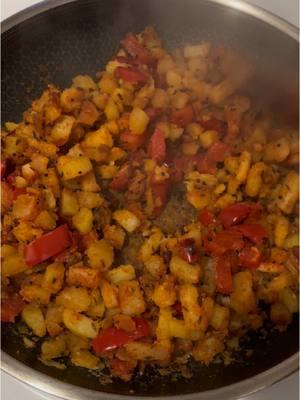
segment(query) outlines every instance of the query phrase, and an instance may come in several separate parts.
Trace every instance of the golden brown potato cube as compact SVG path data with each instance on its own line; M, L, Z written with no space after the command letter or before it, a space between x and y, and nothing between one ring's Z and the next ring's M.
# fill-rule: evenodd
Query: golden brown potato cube
M174 280L169 276L160 284L156 286L153 292L151 297L154 302L158 307L163 308L168 307L172 305L176 302L176 291L175 287Z
M75 228L82 234L86 234L90 232L92 230L93 226L93 214L91 210L87 208L80 208L78 212L73 216L72 221Z
M192 353L194 358L198 361L202 362L207 365L211 362L216 355L220 353L224 350L224 344L222 340L214 336L210 336L206 338L199 341L195 346Z
M110 242L113 247L119 250L123 247L124 242L125 238L125 234L124 230L120 227L116 225L106 225L103 230L104 238L109 242Z
M100 285L102 298L103 298L104 304L106 308L110 309L118 307L119 303L118 296L118 288L114 285L104 280L103 280Z
M73 126L75 122L75 118L74 117L65 115L66 116L63 116L58 120L56 122L50 133L50 141L53 142L59 146L63 145L68 142Z
M62 324L63 320L62 317L63 307L54 304L50 304L47 308L45 319L46 327L47 331L50 336L56 336L62 332L63 328Z
M90 171L80 179L81 190L85 192L94 192L96 193L100 191L100 187L97 182L93 171Z
M70 189L64 188L61 195L60 214L63 216L70 217L75 215L79 210L79 206L77 198L76 193Z
M38 227L42 228L44 230L53 230L56 226L56 220L53 214L48 211L44 210L40 212L34 221L34 224Z
M86 311L89 307L91 302L91 298L86 288L73 286L71 287L66 287L57 295L56 300L56 304L75 311L79 312Z
M121 310L124 314L131 315L138 315L144 312L146 307L142 292L139 285L138 281L134 280L133 281L121 282L119 286L119 292L120 306Z
M63 336L58 336L58 337L46 340L42 343L41 349L41 353L42 359L47 360L49 360L57 358L62 356L65 355L66 349L66 345L65 340Z
M237 313L242 314L246 314L256 309L256 302L255 295L253 289L253 282L252 275L250 271L243 271L239 272L233 276L233 291L230 296L230 305Z
M230 310L226 307L221 306L217 304L214 305L214 306L212 315L210 321L210 325L216 330L224 330L228 327L230 314Z
M100 280L100 274L98 270L97 269L80 266L72 265L74 266L70 266L67 272L67 281L68 285L73 286L83 286L89 288L95 288L99 286Z
M13 204L13 216L17 219L21 219L30 220L34 218L37 214L38 211L37 206L37 198L31 195L27 194L22 194L17 197Z
M83 176L92 170L92 165L89 159L85 156L77 157L65 156L61 156L60 158L59 156L57 167L59 171L62 175L63 179L68 180L76 178Z
M39 304L44 305L48 304L50 300L51 292L45 288L43 288L40 286L35 284L31 284L23 287L20 291L21 296L28 302L35 302Z
M87 208L91 209L100 207L103 204L104 200L102 196L98 193L91 192L87 191L78 191L77 193L77 197L79 204L81 208Z
M128 281L134 279L135 279L135 270L133 266L131 265L121 265L120 267L114 268L107 273L107 275L110 281L114 284L118 284L121 282Z
M45 321L42 310L41 309L38 305L34 304L27 304L24 308L22 312L22 318L36 336L42 337L46 335L46 326Z
M64 111L67 112L72 112L79 109L80 108L83 95L82 91L81 91L76 88L71 87L64 90L61 94L60 99L61 105Z
M192 265L177 256L173 256L170 262L170 270L173 276L177 278L180 281L186 283L197 283L200 281L202 274L202 270L200 266L201 265Z
M81 109L79 115L77 119L77 122L83 124L83 125L92 126L96 122L100 115L100 114L95 105L90 101L86 100L81 104Z
M24 257L18 254L13 254L5 256L4 256L2 252L3 261L2 259L1 272L1 274L6 277L12 276L20 273L25 271L29 268L25 261Z
M54 263L49 265L48 265L44 274L43 279L42 286L48 290L52 293L57 293L62 287L64 283L64 273L65 271L63 263L57 262Z
M113 262L114 256L113 248L107 240L103 239L101 240L95 241L88 243L88 247L86 252L88 257L90 266L98 269L102 271L109 269Z

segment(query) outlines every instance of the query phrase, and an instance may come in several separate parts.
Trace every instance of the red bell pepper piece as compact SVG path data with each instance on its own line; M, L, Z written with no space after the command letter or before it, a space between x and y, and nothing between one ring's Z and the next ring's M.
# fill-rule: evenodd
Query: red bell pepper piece
M238 256L239 264L242 267L253 269L254 269L258 268L260 264L262 259L261 252L255 247L247 247L243 249L242 249Z
M243 224L234 227L232 227L241 233L241 234L251 241L256 244L260 243L264 240L263 239L267 238L267 232L265 228L262 225L258 224Z
M245 245L245 243L240 232L233 230L226 230L215 233L211 233L207 234L204 238L204 247L207 252L219 256L223 255L226 251L231 250L237 251L242 249Z
M223 209L220 213L218 217L226 229L232 226L240 223L250 216L259 215L262 208L259 204L249 203L236 203L231 205L230 205Z
M63 225L50 232L36 239L29 244L25 248L25 260L28 266L33 266L42 262L53 256L55 256L63 251L67 248L72 245L72 237L67 225Z
M226 123L223 121L216 119L218 118L212 117L210 119L206 120L201 120L200 123L204 129L205 128L207 130L213 130L219 132L220 134L224 134L226 130Z
M199 212L198 217L199 221L205 226L211 225L215 225L217 222L217 220L213 213L208 210L209 209L204 208Z
M0 174L1 180L5 177L6 169L6 163L5 161L1 161Z
M170 188L170 180L166 180L162 182L155 182L151 181L150 185L151 185L152 194L153 198L154 201L159 203L159 206L156 206L153 211L151 218L155 218L159 216L163 210L167 202Z
M132 84L145 83L148 81L148 77L138 69L133 67L124 67L118 66L115 71L115 75L117 79L122 79L127 82Z
M228 145L220 141L217 141L209 148L207 152L201 160L199 161L198 166L198 171L202 173L210 173L212 174L216 172L217 166L217 162L225 161L224 160L225 156L227 151L228 151L229 147Z
M220 293L226 295L230 294L232 291L232 272L231 268L232 268L230 255L224 254L223 256L219 256L214 258L215 272L216 286L216 290Z
M166 144L165 137L163 132L157 128L156 128L150 139L148 147L148 155L152 158L158 162L162 163L165 159L166 155Z
M191 105L187 105L181 109L175 110L172 111L170 115L170 121L175 124L181 127L184 127L193 121L194 115L193 109Z
M20 314L22 311L25 305L24 301L18 293L9 293L5 299L4 297L1 301L1 321L4 322L11 322L11 323L15 322L15 320L16 316Z
M118 348L130 342L150 335L150 329L149 325L147 321L141 318L135 318L134 320L136 325L135 332L128 332L122 329L111 327L106 329L92 341L92 347L96 353L101 353Z
M181 240L179 243L179 254L181 258L191 264L196 263L199 257L199 253L195 246L195 242L193 238L188 238Z
M112 190L120 191L125 190L129 183L130 178L132 174L132 167L128 164L124 164L120 169L114 177L109 186Z
M126 150L131 151L135 151L139 148L142 147L145 142L146 138L145 134L141 135L135 135L133 134L129 131L125 131L121 133L120 138L122 145Z
M136 59L142 64L147 64L147 65L151 64L155 61L154 60L149 50L145 48L142 44L139 43L137 39L132 33L128 33L122 41L121 39L121 43L124 48L130 56Z

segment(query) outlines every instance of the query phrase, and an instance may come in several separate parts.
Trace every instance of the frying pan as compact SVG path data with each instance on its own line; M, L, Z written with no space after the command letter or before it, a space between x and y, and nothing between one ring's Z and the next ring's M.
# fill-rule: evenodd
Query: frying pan
M139 32L148 24L154 25L168 48L174 48L190 41L209 40L216 44L229 46L239 52L245 52L253 60L257 73L250 88L255 96L279 107L282 115L286 112L288 118L298 123L298 31L289 24L262 10L238 1L212 0L50 0L46 0L4 21L2 25L2 121L19 121L24 111L50 82L62 88L70 84L73 76L80 74L95 74L116 51L121 38L129 31ZM207 367L194 363L190 365L193 375L190 379L175 376L163 377L154 369L147 368L143 375L137 375L129 384L117 380L102 386L98 377L81 368L69 367L62 371L44 365L38 360L36 351L25 349L13 326L2 325L2 368L14 377L37 388L66 399L120 399L128 396L169 399L176 395L186 399L232 399L248 394L282 379L298 368L298 320L296 316L287 331L283 333L271 331L264 337L257 333L249 336L245 348L238 356L237 361L229 365L213 364ZM251 357L246 349L253 350Z

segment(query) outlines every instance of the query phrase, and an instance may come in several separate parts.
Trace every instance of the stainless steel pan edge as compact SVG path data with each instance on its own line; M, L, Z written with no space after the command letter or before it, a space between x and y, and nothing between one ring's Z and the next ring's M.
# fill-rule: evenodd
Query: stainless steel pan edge
M103 393L82 388L66 383L57 380L32 369L16 360L4 352L1 352L1 366L2 370L22 382L47 393L68 400L85 400L106 399L119 400L132 397L130 396L107 393ZM218 399L227 400L236 399L253 393L271 385L283 379L295 371L299 368L299 353L294 355L272 368L249 379L217 389L210 390L203 392L183 395L179 396L185 400L209 400ZM278 17L260 8L238 0L205 0L231 8L265 22L267 24L272 26L293 39L299 42L299 30L292 25ZM0 31L5 32L19 23L33 16L63 4L69 3L75 0L44 0L34 6L28 8L16 14L2 22ZM172 399L176 396L164 396L148 397L147 395L147 399L163 399L165 400ZM143 399L146 397L134 396L135 399Z

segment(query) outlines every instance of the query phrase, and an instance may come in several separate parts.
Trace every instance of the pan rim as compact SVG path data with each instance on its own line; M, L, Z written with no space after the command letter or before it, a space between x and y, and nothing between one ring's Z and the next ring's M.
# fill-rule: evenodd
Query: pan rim
M80 400L84 398L88 400L106 399L108 395L111 400L119 400L132 398L139 399L159 400L157 399L171 400L179 395L155 396L135 396L95 391L63 382L35 370L20 362L1 350L1 369L6 373L19 381L43 392L67 400ZM219 398L226 400L231 400L252 394L277 382L287 377L299 369L299 351L273 367L252 377L233 384L206 391L180 395L183 400L211 400ZM255 18L273 27L299 43L299 29L290 23L279 17L259 7L240 0L202 0L200 1L211 3L235 10L247 15ZM1 33L3 34L26 20L48 10L67 4L74 2L76 0L44 0L36 4L21 11L2 21L1 26Z

